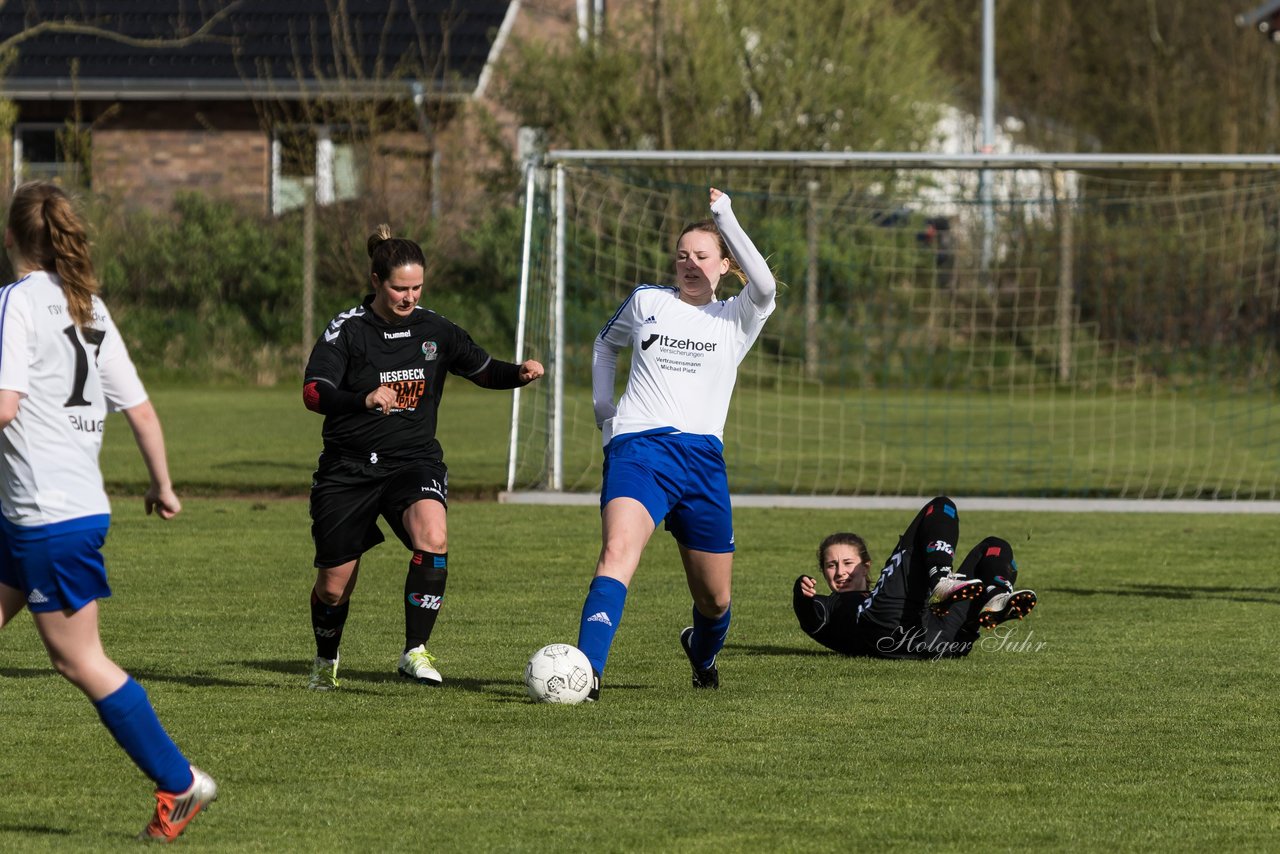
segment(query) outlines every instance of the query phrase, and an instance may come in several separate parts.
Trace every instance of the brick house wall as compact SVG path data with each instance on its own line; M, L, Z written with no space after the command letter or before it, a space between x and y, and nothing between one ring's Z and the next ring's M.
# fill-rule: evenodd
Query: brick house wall
M270 208L271 143L251 105L231 102L147 102L124 104L92 130L93 191L114 198L128 207L167 210L178 193L192 191L242 204L248 210L265 214Z

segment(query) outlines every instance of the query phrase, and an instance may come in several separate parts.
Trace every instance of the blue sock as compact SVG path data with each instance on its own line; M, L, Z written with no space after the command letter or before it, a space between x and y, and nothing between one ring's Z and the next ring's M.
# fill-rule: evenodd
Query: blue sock
M118 690L94 703L101 719L114 738L139 768L156 783L158 790L177 793L186 791L191 785L193 776L188 762L168 735L159 721L145 691L131 676Z
M694 607L693 612L693 630L691 644L694 656L700 668L706 669L712 665L717 654L723 648L731 620L731 609L727 609L723 615L715 619L704 616Z
M577 647L587 656L596 672L603 673L611 645L624 609L627 587L618 580L603 576L593 577L582 611Z

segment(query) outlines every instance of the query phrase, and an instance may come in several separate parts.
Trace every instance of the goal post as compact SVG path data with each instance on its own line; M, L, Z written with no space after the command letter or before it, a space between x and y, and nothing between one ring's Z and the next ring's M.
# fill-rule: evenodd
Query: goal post
M742 366L723 439L733 492L787 496L922 496L1276 500L1280 490L1280 156L1174 155L953 155L850 153L562 151L550 153L527 173L517 358L540 358L548 367L548 379L521 389L513 409L507 489L589 493L598 490L602 455L591 403L591 347L596 333L637 283L670 284L674 242L685 223L706 217L709 185L729 193L739 219L782 282L777 309ZM623 351L616 393L621 394L629 362Z

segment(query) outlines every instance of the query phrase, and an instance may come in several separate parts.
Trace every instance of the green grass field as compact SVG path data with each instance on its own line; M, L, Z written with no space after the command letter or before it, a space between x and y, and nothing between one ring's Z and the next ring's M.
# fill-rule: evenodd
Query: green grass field
M209 388L167 386L150 389L165 430L174 482L182 495L266 494L306 496L321 446L322 417L303 408L300 386ZM441 410L439 436L449 465L451 494L464 496L479 494L492 495L505 486L512 394L481 389L456 379L448 384ZM108 420L101 460L104 479L112 492L145 488L147 476L122 415L111 415Z
M1274 675L1280 628L1272 523L1265 517L964 512L961 548L992 532L1014 542L1024 582L1041 595L1041 608L961 661L895 662L844 659L818 649L794 624L787 597L819 537L838 527L859 530L882 560L910 513L739 510L733 630L721 659L722 691L694 693L677 639L690 607L675 547L659 532L637 576L597 705L540 707L526 701L520 677L525 658L545 642L573 639L599 535L594 510L457 502L450 513L452 581L433 644L447 683L437 690L404 683L393 672L401 641L404 552L387 544L369 554L343 644L342 691L320 696L303 689L311 654L306 596L312 577L304 500L195 498L170 524L143 516L137 496L118 496L107 552L115 596L103 602L103 636L109 652L142 682L180 747L221 782L221 797L180 842L189 851L700 851L1275 850L1280 844ZM112 743L87 701L51 672L27 614L0 634L0 721L9 734L0 773L0 851L130 851L150 809L150 784Z
M1187 396L1125 403L1115 399L1060 400L1030 404L1005 397L955 393L870 391L764 397L748 388L740 390L724 436L733 489L740 492L993 495L1003 494L1165 497L1275 498L1280 479L1280 407L1262 397L1212 403ZM184 494L223 495L233 493L305 494L320 448L321 417L303 408L300 387L193 388L170 386L152 390L168 436L176 481ZM493 496L506 485L512 394L489 391L455 379L447 385L440 417L440 439L445 448L452 494ZM564 445L565 489L591 492L599 488L601 450L587 391L570 389L564 415L571 426ZM122 417L111 416L102 458L104 475L112 489L135 488L146 480ZM545 446L526 441L517 486L544 476ZM524 405L526 432L541 401L527 394ZM1111 409L1132 406L1129 422L1117 423Z
M107 553L115 596L103 603L103 636L109 652L143 683L179 745L221 782L222 797L181 842L187 849L219 851L470 851L1183 850L1280 848L1273 678L1280 633L1270 517L966 512L962 500L962 548L991 532L1015 543L1024 584L1039 591L1042 606L1026 621L1001 628L966 660L938 662L849 661L819 649L793 624L788 593L822 535L841 527L867 535L877 559L885 557L911 513L738 510L733 630L721 661L723 690L693 693L677 639L691 608L675 548L659 531L637 576L598 704L569 708L535 706L525 699L520 677L527 655L547 641L572 641L600 535L594 508L512 506L457 500L450 512L452 581L433 644L447 685L435 690L404 683L393 674L402 632L403 550L387 544L369 554L343 643L342 691L318 696L302 688L312 653L306 597L312 580L305 494L318 449L321 418L303 410L296 389L169 389L155 389L185 513L169 524L141 515L142 468L122 418L109 420L102 468L117 498ZM113 744L86 700L52 672L26 614L0 634L0 721L12 734L0 778L0 851L127 850L149 813L150 785ZM505 481L510 396L453 384L440 423L455 496L489 495Z

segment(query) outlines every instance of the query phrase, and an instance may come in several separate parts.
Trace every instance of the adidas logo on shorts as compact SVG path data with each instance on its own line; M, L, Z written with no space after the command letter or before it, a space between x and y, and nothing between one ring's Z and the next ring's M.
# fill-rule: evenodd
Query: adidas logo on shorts
M28 604L35 605L48 603L49 600L38 588L32 590L28 596L27 599Z

